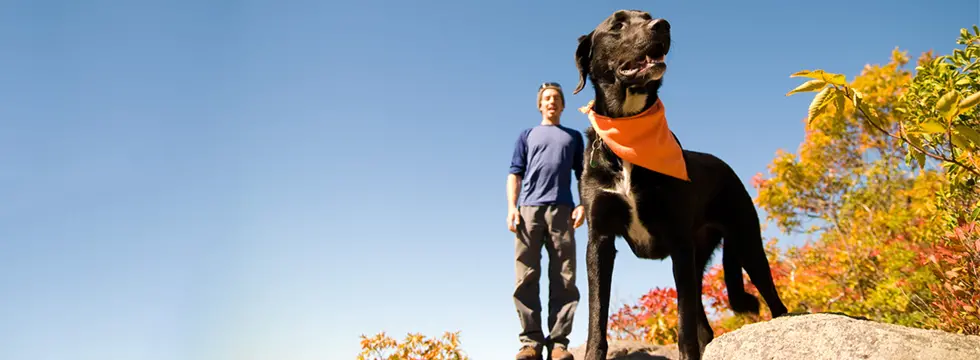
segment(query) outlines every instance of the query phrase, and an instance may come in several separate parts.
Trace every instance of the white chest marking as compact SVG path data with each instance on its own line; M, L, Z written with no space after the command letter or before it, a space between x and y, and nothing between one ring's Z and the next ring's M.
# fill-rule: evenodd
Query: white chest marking
M630 215L628 233L630 238L638 248L648 250L652 248L652 237L649 232L643 225L638 217L637 206L635 195L632 190L631 177L632 164L622 159L622 172L613 189L602 189L603 191L618 194L626 201L629 206Z
M646 103L647 98L647 94L637 94L633 93L629 90L626 91L626 97L622 109L626 116L634 115L640 113Z

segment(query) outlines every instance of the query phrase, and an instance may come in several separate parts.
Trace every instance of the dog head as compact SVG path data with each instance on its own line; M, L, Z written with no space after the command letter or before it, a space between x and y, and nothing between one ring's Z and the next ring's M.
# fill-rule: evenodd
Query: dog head
M635 10L619 10L608 17L588 34L579 37L579 43L575 53L576 65L579 71L579 82L573 94L577 94L584 88L586 79L590 80L596 90L596 111L615 117L632 115L649 107L654 101L666 70L665 57L669 51L671 39L668 20L653 17L647 12Z

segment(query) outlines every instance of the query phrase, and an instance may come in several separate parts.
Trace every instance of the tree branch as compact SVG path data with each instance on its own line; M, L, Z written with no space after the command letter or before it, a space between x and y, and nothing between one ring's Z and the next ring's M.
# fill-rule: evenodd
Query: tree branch
M891 137L901 140L910 146L928 156L937 160L953 163L969 171L975 175L980 176L980 171L964 164L959 161L942 156L936 155L921 148L907 139L907 135L901 122L899 120L899 128L901 132L901 136L897 136L891 133L880 126L874 121L871 120L874 118L867 113L859 106L855 106L864 116L867 122L883 133ZM846 90L844 94L848 94ZM952 146L951 148L951 154L952 152Z

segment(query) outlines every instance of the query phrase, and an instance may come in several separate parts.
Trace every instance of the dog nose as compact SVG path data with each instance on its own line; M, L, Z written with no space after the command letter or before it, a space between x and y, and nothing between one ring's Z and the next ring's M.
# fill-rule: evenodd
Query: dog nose
M652 20L649 24L649 29L655 33L660 33L669 32L670 26L667 20L661 18Z

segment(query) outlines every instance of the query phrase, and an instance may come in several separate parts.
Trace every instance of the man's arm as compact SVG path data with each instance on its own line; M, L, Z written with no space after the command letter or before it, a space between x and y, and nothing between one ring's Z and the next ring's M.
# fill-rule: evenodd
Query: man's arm
M527 166L527 137L531 129L524 129L519 135L515 142L511 160L507 182L507 198L509 207L516 207L519 187Z
M582 185L581 181L584 164L584 154L585 150L584 141L584 135L580 132L576 131L578 142L577 140L575 155L574 153L572 168L576 179L580 201L582 198ZM579 204L573 211L572 215L573 225L576 228L582 224L584 220L584 208L582 204Z
M518 194L522 177L519 175L513 173L508 175L506 188L507 192L507 201L508 209L517 209L517 202Z
M530 128L521 133L516 141L512 156L506 187L508 213L507 218L508 229L513 232L516 232L516 225L520 220L517 205L519 191L521 182L527 166L526 156L527 152L526 150L527 146L526 141Z

